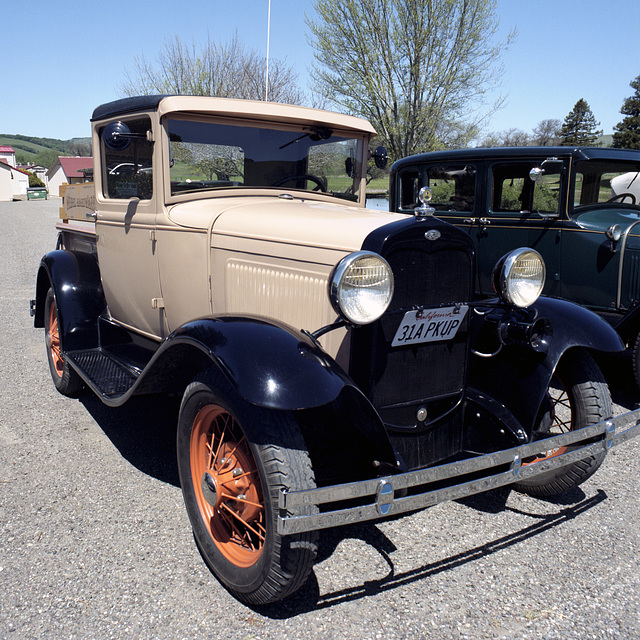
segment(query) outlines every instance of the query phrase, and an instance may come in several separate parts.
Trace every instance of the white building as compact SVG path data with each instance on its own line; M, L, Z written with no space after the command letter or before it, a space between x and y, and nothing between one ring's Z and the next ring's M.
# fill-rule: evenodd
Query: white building
M5 163L12 167L16 167L16 163L15 152L11 146L5 145L0 145L0 161Z
M8 164L4 159L0 161L0 201L9 201L13 200L26 199L27 195L27 189L29 185L29 174Z
M47 180L49 196L58 196L60 187L63 183L72 184L86 181L85 174L87 169L93 170L93 157L58 157L58 159L47 172Z

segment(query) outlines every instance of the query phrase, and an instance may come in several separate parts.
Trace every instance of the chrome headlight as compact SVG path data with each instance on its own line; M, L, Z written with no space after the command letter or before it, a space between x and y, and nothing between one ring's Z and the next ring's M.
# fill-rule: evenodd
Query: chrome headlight
M386 310L392 298L394 287L393 273L388 263L382 257L375 253L367 251L360 251L348 255L339 262L334 269L329 282L329 296L334 309L343 318L352 324L363 325L373 322L380 318Z
M540 295L545 283L545 264L539 253L532 249L526 248L519 248L505 255L499 260L494 268L492 278L495 291L504 302L520 307L527 307L534 303Z

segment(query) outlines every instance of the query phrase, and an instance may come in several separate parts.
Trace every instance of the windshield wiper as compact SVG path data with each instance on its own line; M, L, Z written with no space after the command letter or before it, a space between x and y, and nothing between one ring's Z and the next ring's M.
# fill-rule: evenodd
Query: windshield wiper
M280 151L281 150L309 136L313 141L324 140L329 139L333 132L329 129L325 127L313 127L310 132L304 133L293 140L279 147Z

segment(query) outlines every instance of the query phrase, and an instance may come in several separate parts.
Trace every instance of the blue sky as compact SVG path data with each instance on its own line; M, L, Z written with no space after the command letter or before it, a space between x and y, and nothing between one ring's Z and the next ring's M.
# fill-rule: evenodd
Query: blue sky
M147 60L154 60L166 40L178 34L184 42L228 41L236 30L241 41L249 48L266 53L268 0L192 0L188 3L165 0L112 0L100 3L83 0L37 0L31 3L3 2L2 15L3 66L0 75L3 96L0 105L0 132L66 139L89 136L89 119L95 106L123 96L118 89L127 69L133 71L134 57L144 55ZM504 57L501 92L507 97L506 105L488 122L487 131L502 131L515 127L529 132L544 118L564 119L580 97L586 100L607 134L621 118L622 101L634 93L628 84L640 74L640 0L496 0L502 36L517 27L518 38ZM313 57L304 16L313 14L310 2L271 0L271 57L285 59L299 75L300 84L305 90Z

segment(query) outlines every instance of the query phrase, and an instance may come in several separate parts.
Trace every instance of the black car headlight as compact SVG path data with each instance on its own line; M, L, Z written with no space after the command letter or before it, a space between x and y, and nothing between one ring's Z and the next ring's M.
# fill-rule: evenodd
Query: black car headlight
M495 265L492 277L494 289L498 295L505 303L521 307L527 307L534 303L540 295L544 287L546 271L544 261L537 251L527 248L519 248L503 256Z
M342 318L353 324L362 325L373 322L380 318L387 309L393 295L394 287L394 280L392 271L387 261L377 254L369 251L360 251L348 255L339 262L334 269L329 281L329 295L334 309Z

